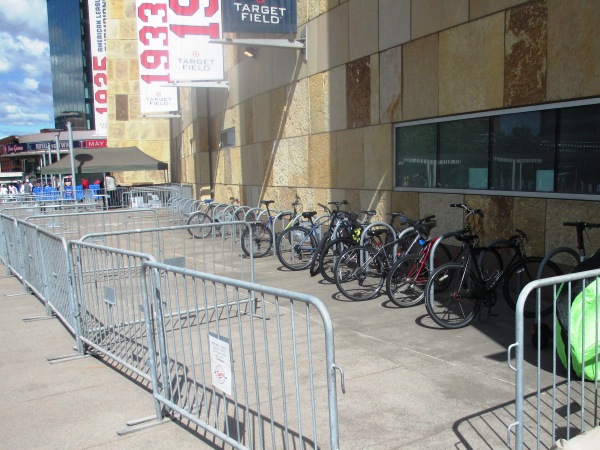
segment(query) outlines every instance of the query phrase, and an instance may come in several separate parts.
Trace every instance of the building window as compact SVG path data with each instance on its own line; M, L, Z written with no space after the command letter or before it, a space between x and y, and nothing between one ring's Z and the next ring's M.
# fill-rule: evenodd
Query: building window
M235 129L236 128L232 127L221 132L220 139L220 144L221 148L230 147L235 146Z
M584 101L509 110L396 124L395 130L395 188L454 191L482 190L504 192L532 192L562 194L600 195L600 172L596 169L600 164L600 99Z

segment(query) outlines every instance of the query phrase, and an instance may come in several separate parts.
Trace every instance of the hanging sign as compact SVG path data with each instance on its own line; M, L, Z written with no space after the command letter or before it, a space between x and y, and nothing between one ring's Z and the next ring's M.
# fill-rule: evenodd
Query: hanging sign
M157 113L178 111L177 87L163 86L170 81L169 69L170 65L168 42L167 0L136 0L138 43L140 86L140 104L142 113Z
M107 136L108 126L108 112L107 105L108 101L107 84L106 47L106 0L88 0L89 23L91 42L92 72L94 103L94 114L96 135Z
M273 33L295 34L297 29L296 0L223 0L223 31L228 32Z
M208 42L212 39L221 39L222 33L221 0L169 0L167 18L169 25L169 35L168 39L170 71L171 81L199 81L222 80L224 75L223 64L223 49L221 44L212 44Z

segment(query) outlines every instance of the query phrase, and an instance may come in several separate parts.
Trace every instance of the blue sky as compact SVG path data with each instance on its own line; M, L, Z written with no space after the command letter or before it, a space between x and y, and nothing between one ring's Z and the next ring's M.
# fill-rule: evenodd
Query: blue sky
M54 128L52 92L46 9L46 0L0 0L0 83L2 94L0 98L0 137L38 133L41 128Z

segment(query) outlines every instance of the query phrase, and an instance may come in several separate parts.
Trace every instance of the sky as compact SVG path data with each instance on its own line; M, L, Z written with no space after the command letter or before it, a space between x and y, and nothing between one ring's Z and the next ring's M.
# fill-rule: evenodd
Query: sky
M46 0L0 0L0 89L2 93L0 97L0 138L15 135L36 134L43 128L54 128L52 91L46 8Z

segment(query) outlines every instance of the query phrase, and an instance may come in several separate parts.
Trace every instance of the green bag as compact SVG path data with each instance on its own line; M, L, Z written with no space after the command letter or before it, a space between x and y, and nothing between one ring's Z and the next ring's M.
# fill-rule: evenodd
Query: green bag
M564 366L568 369L566 343L570 341L571 355L571 365L577 376L581 377L582 369L585 362L584 374L587 380L600 380L600 376L597 365L600 360L599 346L600 336L600 324L597 316L600 316L599 292L597 290L600 282L600 278L596 280L586 280L590 282L571 302L570 322L568 318L568 300L565 296L557 302L558 313L556 321L557 353Z

